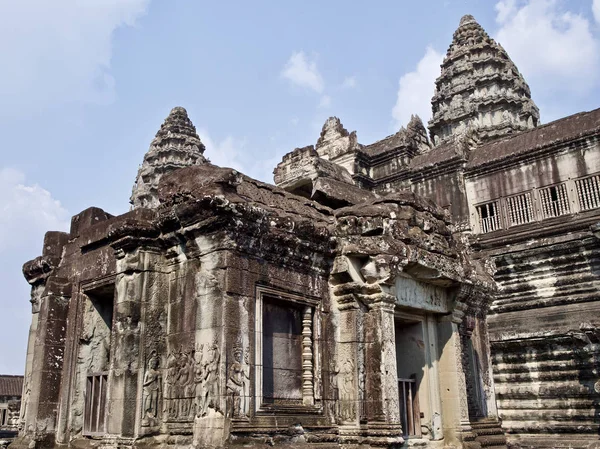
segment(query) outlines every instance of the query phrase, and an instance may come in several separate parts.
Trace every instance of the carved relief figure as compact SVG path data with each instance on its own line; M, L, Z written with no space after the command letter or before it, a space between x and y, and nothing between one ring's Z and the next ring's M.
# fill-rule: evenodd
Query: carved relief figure
M179 357L177 384L177 398L179 399L178 410L178 418L188 418L190 415L193 398L193 394L189 387L193 388L193 382L194 378L193 371L193 361L189 354L182 352Z
M340 370L337 362L330 372L331 377L330 378L332 398L330 413L336 422L341 413L340 408L340 403L339 386L338 377Z
M180 348L179 352L170 353L167 360L167 366L165 384L165 398L166 402L165 413L169 419L173 419L187 421L192 419L194 410L192 406L194 402L195 390L194 352L185 352Z
M178 370L177 359L174 353L170 353L168 357L167 364L166 385L165 390L167 414L170 417L176 417L177 413L177 404L175 400L176 394L176 383Z
M204 348L204 344L201 344L196 352L198 356L195 365L194 374L195 396L194 402L195 412L195 417L201 417L203 414L203 408L204 386L203 381L204 375L203 362Z
M206 359L201 355L194 372L194 376L196 384L196 417L206 416L210 407L216 411L220 411L219 406L219 380L218 375L220 356L219 348L215 342L208 350L208 355Z
M341 398L340 416L343 421L353 420L355 416L354 389L353 381L354 379L354 372L355 366L353 361L349 357L343 364L339 373L341 380L341 386L340 390Z
M20 410L19 425L19 430L22 430L25 426L26 416L28 404L31 393L31 372L28 372L24 380L25 385L23 390L23 394L21 402L22 406Z
M159 414L159 403L162 380L162 376L159 370L159 359L155 351L152 351L148 366L144 376L143 387L143 414L142 425L152 425L154 420L158 418Z
M247 370L247 361L243 357L243 350L240 346L233 349L234 362L230 365L228 375L227 385L228 405L228 409L231 417L236 418L247 417L247 397L249 376Z

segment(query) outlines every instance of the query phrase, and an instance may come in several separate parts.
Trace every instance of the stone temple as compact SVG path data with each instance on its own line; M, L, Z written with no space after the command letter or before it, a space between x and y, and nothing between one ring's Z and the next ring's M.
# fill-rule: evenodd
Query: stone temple
M133 187L131 212L116 217L93 206L74 216L69 233L47 232L41 256L23 265L31 289L32 315L18 437L10 447L137 448L303 447L310 448L593 448L600 444L600 110L576 114L543 126L525 80L500 44L491 39L473 17L465 15L455 33L436 81L429 132L417 116L395 134L365 146L334 117L327 120L315 145L296 149L283 157L274 172L275 186L257 181L234 170L212 166L184 108L173 109L153 140Z

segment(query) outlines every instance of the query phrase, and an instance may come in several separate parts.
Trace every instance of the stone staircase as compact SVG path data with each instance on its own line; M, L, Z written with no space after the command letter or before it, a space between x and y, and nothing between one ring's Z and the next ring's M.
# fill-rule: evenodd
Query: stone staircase
M507 443L505 435L500 422L497 418L483 418L476 421L471 421L472 432L477 435L475 441L479 443L482 449L507 449Z

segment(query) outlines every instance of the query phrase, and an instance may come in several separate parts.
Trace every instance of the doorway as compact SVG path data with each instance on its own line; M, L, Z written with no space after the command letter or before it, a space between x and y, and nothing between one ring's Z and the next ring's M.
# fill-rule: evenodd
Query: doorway
M80 361L83 365L82 370L85 374L83 426L83 435L102 435L106 433L108 374L111 352L111 337L113 325L114 298L115 292L114 283L85 292L87 297L85 301L82 330L82 334L80 338Z
M404 437L421 437L421 410L419 396L419 391L423 380L426 364L425 344L422 321L397 318L395 322L395 336L400 414L402 429Z

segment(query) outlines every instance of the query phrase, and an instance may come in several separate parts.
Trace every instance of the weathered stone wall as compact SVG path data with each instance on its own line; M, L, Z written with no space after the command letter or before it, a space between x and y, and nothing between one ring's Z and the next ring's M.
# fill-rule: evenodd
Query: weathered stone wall
M26 264L26 273L41 304L31 367L31 387L23 429L15 447L68 445L86 448L95 439L105 446L229 447L238 445L307 444L364 445L389 447L402 443L395 336L395 310L405 308L426 313L428 337L439 349L439 366L428 372L436 399L431 399L421 444L433 440L464 447L478 447L467 407L466 370L459 328L466 317L486 310L484 292L492 288L490 272L479 263L473 263L464 239L452 233L448 212L409 191L378 200L377 195L355 196L361 203L337 210L248 178L234 171L205 164L163 176L157 193L161 206L154 210L140 208L116 218L94 207L74 217L69 235L58 235L45 256Z
M490 339L492 348L499 413L516 447L585 447L597 440L598 364L598 332L600 304L600 282L597 275L600 264L598 256L599 241L587 231L530 244L514 245L512 251L496 254L497 274L500 290L489 317ZM555 433L562 436L557 440Z
M528 153L523 152L511 160L499 153L500 146L509 147L511 141L490 146L488 160L480 159L480 163L468 162L465 174L466 193L471 211L471 227L480 234L476 205L494 201L501 206L501 230L476 235L472 239L480 255L493 258L497 267L496 278L499 288L488 318L499 413L515 447L586 447L597 439L596 406L598 393L594 390L597 374L595 333L600 294L598 277L597 240L589 229L600 217L597 209L582 211L575 180L600 172L600 150L597 134L564 140L559 144L534 148ZM541 205L540 189L565 182L568 205L558 217L546 217ZM505 199L520 194L530 195L532 206L530 222L510 226ZM561 124L549 125L549 132L554 134ZM575 115L570 121L583 120Z

